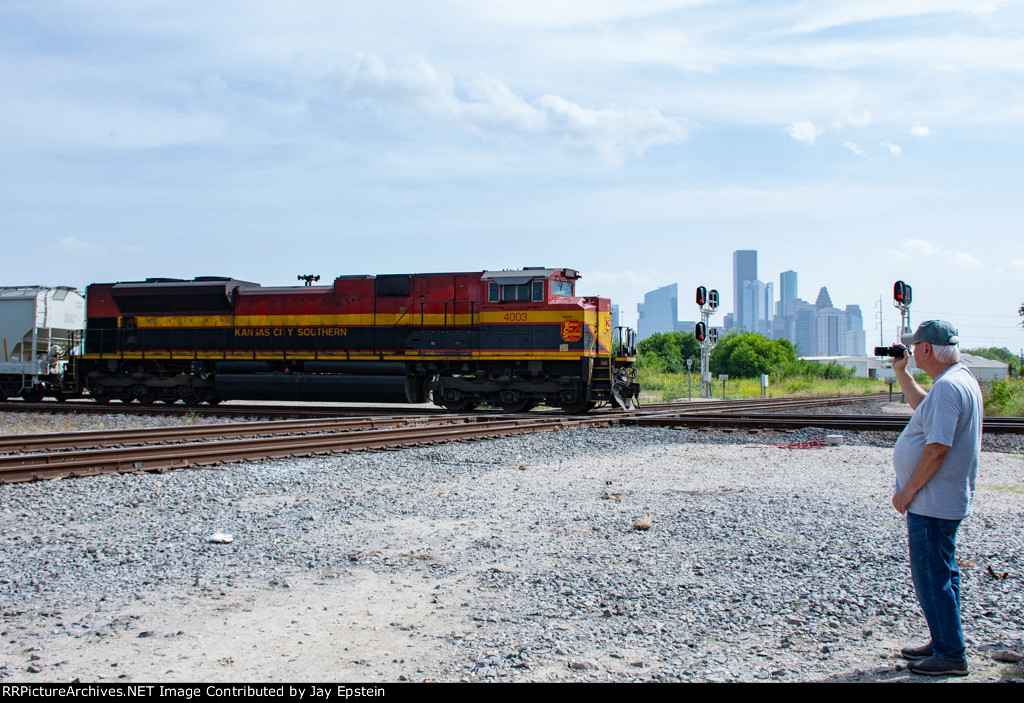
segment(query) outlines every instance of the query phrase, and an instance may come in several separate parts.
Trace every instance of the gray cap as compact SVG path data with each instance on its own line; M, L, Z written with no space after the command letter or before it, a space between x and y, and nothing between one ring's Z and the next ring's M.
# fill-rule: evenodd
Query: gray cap
M923 342L939 345L951 346L959 343L957 330L948 322L939 320L930 320L921 323L914 333L906 333L901 336L901 342L907 346Z

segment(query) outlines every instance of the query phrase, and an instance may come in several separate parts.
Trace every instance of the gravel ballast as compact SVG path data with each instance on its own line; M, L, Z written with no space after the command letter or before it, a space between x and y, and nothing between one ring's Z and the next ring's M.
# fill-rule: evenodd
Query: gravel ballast
M217 681L332 680L396 681L798 681L915 680L896 656L901 645L923 643L928 635L910 584L904 521L890 506L892 434L804 430L782 433L622 428L576 430L487 441L304 459L268 461L165 473L0 485L2 634L0 677L8 681L104 680ZM1017 437L1002 437L999 451L984 451L974 512L959 532L964 623L973 682L1022 678L1018 655L1024 652L1024 467ZM788 448L830 434L843 435L839 446ZM644 517L651 529L633 528Z

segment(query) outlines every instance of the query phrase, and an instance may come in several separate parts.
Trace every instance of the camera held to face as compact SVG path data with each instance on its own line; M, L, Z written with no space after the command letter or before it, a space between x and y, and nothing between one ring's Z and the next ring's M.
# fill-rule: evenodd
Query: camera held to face
M890 347L874 347L874 356L886 356L895 359L902 359L905 355L907 351L907 347L898 344Z

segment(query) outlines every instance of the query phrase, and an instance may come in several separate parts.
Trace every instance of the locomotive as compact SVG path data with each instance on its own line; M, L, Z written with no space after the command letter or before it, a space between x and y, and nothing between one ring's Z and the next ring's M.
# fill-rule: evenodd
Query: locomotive
M229 399L420 403L430 401L453 412L487 404L520 413L542 402L570 413L584 413L602 401L630 409L640 389L635 381L636 334L631 328L611 328L611 306L608 298L575 296L577 270L538 268L482 272L340 276L327 286L311 285L318 277L306 276L306 286L270 287L225 277L198 277L192 280L153 278L138 282L96 283L87 288L84 351L72 358L67 393L86 391L97 401L214 403Z

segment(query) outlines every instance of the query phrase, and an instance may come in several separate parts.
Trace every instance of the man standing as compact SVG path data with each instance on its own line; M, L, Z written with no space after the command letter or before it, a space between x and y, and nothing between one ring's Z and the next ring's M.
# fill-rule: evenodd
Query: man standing
M983 402L977 381L960 361L957 332L948 322L934 320L923 322L914 333L903 334L901 341L911 349L917 366L934 380L927 394L906 371L911 350L892 363L896 377L914 413L894 447L896 489L891 502L898 512L906 513L911 571L915 591L930 630L931 642L919 647L905 647L901 652L913 673L927 675L968 675L966 651L960 618L959 572L955 555L956 533L961 520L971 513L981 444Z

